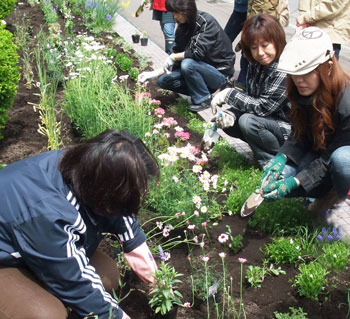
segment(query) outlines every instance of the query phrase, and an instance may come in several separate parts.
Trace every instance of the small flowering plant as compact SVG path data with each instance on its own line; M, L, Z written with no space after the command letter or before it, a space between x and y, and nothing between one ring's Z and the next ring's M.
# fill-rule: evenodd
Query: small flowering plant
M320 262L324 265L329 269L334 270L344 270L345 268L349 263L350 251L346 244L342 242L333 242L322 246L323 253L320 257Z
M287 237L281 237L279 238L273 238L273 242L265 246L265 255L269 257L273 261L277 264L285 263L289 263L293 264L297 263L302 260L302 255L303 251L302 247L301 240L297 238Z
M149 300L149 304L156 314L159 313L162 315L164 315L172 309L173 309L176 304L182 306L183 304L180 298L182 298L182 294L178 290L178 286L182 281L177 278L183 275L177 272L174 267L171 266L163 261L162 261L158 269L155 273L155 282L151 286L152 289L150 293L151 299Z

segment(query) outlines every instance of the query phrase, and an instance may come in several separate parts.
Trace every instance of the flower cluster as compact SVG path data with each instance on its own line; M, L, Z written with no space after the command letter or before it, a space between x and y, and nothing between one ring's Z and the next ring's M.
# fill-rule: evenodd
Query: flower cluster
M327 230L325 229L327 228L323 227L320 234L317 237L317 238L320 242L327 241L329 242L338 241L341 239L341 230L336 228L337 227L333 227L332 230Z

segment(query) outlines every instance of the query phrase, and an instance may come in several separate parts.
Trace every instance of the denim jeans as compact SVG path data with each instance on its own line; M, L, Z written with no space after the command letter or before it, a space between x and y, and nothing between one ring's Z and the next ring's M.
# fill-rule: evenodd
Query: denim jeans
M175 42L175 23L169 22L171 23L164 23L160 22L161 29L164 35L165 41L165 52L170 55L172 52L172 48Z
M330 157L329 170L329 174L326 175L322 184L310 192L308 193L301 187L290 193L287 197L313 197L317 198L323 196L333 185L340 198L345 198L350 188L350 146L343 146L335 150ZM286 178L294 176L308 166L314 160L320 156L313 152L308 152L301 160L299 166L291 165L286 165L282 173L283 177Z
M261 166L262 167L277 154L280 147L281 147L290 131L290 130L281 128L275 118L269 117L260 117L254 114L244 113L238 119L233 127L224 130L227 134L237 138L239 138L247 142L252 149L255 157Z
M218 89L224 87L226 83L226 77L214 67L202 61L196 61L190 58L182 60L179 67L174 69L170 74L163 74L158 79L158 84L161 88L170 90L182 94L191 96L192 102L195 104L199 104L210 98L212 93Z

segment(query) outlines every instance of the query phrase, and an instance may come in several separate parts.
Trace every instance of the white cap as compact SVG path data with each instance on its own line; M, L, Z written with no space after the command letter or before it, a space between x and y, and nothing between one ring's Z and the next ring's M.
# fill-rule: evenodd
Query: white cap
M278 70L279 71L294 75L301 75L306 74L314 70L319 65L332 58L333 54L333 47L331 39L325 32L318 28L313 26L302 29L297 29L296 33L286 45L279 59Z

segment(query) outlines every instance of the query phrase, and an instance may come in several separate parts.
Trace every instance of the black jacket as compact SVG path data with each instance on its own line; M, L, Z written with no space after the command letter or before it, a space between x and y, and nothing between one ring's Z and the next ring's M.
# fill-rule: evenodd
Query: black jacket
M179 24L176 30L175 37L175 44L173 48L173 52L176 53L185 51L185 58L191 58L197 61L203 61L213 66L222 73L227 76L233 76L234 70L235 54L232 49L232 44L230 40L215 18L205 12L198 11L197 14L196 23L194 27L189 24Z
M335 112L333 115L333 123L336 131L333 135L329 135L327 139L327 148L316 153L318 156L310 165L298 173L295 177L300 181L302 186L309 195L313 190L320 187L323 183L328 182L329 184L328 189L332 187L329 170L329 163L330 155L338 148L346 145L350 145L350 88L347 87L339 101ZM286 155L290 161L297 165L305 154L311 151L314 143L312 136L309 132L311 129L310 123L308 123L308 127L310 127L307 134L304 136L302 141L298 141L291 135L281 148L279 152ZM311 108L311 105L300 105L300 107L304 107Z

